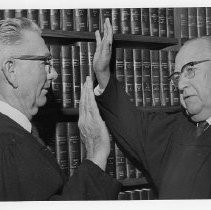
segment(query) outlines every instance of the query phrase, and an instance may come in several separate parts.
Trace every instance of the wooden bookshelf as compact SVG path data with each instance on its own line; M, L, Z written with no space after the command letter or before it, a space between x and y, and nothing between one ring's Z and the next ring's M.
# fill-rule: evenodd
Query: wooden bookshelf
M132 186L143 185L148 184L148 183L145 177L141 178L130 178L129 180L129 178L121 180L118 180L122 185L126 187L127 186Z
M114 44L115 42L119 45L123 44L126 45L130 44L131 47L137 47L137 43L142 44L149 44L152 46L156 45L157 50L158 49L174 45L180 45L181 42L180 39L175 38L159 37L146 36L129 34L114 34L113 38ZM50 30L44 29L42 32L42 37L45 38L51 38L68 39L72 41L70 42L79 41L95 41L95 36L94 32L86 32L70 31L54 30Z

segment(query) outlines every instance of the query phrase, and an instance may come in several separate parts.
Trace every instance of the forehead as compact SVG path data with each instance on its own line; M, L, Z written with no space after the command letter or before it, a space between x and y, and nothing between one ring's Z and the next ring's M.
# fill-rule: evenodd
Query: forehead
M49 53L49 51L43 39L40 35L39 33L33 31L25 30L22 32L23 36L23 41L21 45L21 54L36 55L44 55Z
M202 60L211 59L211 45L210 41L201 39L197 39L199 40L195 40L188 43L181 48L176 57L175 64L175 71L180 71L183 66L188 63L194 61L198 61Z

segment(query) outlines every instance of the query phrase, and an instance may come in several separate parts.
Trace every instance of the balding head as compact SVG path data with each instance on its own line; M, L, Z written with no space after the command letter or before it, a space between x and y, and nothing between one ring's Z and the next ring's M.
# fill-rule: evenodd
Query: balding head
M185 43L178 53L176 58L175 65L175 72L182 72L179 80L180 98L182 106L185 108L190 115L193 121L199 122L197 121L207 120L211 115L211 37L203 37L191 40Z

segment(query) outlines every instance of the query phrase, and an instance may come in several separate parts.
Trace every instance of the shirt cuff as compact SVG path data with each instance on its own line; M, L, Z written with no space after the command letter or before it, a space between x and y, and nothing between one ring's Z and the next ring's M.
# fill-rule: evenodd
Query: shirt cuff
M100 88L99 84L94 88L94 92L95 96L99 96L102 95L105 89L101 88L103 89Z

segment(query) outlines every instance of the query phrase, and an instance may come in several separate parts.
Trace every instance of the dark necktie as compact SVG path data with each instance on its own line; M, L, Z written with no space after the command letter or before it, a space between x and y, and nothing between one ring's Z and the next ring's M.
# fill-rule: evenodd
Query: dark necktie
M196 130L197 132L196 136L197 135L198 138L205 130L208 130L206 129L210 126L209 125L207 121L203 121L198 123L197 124L197 130Z

